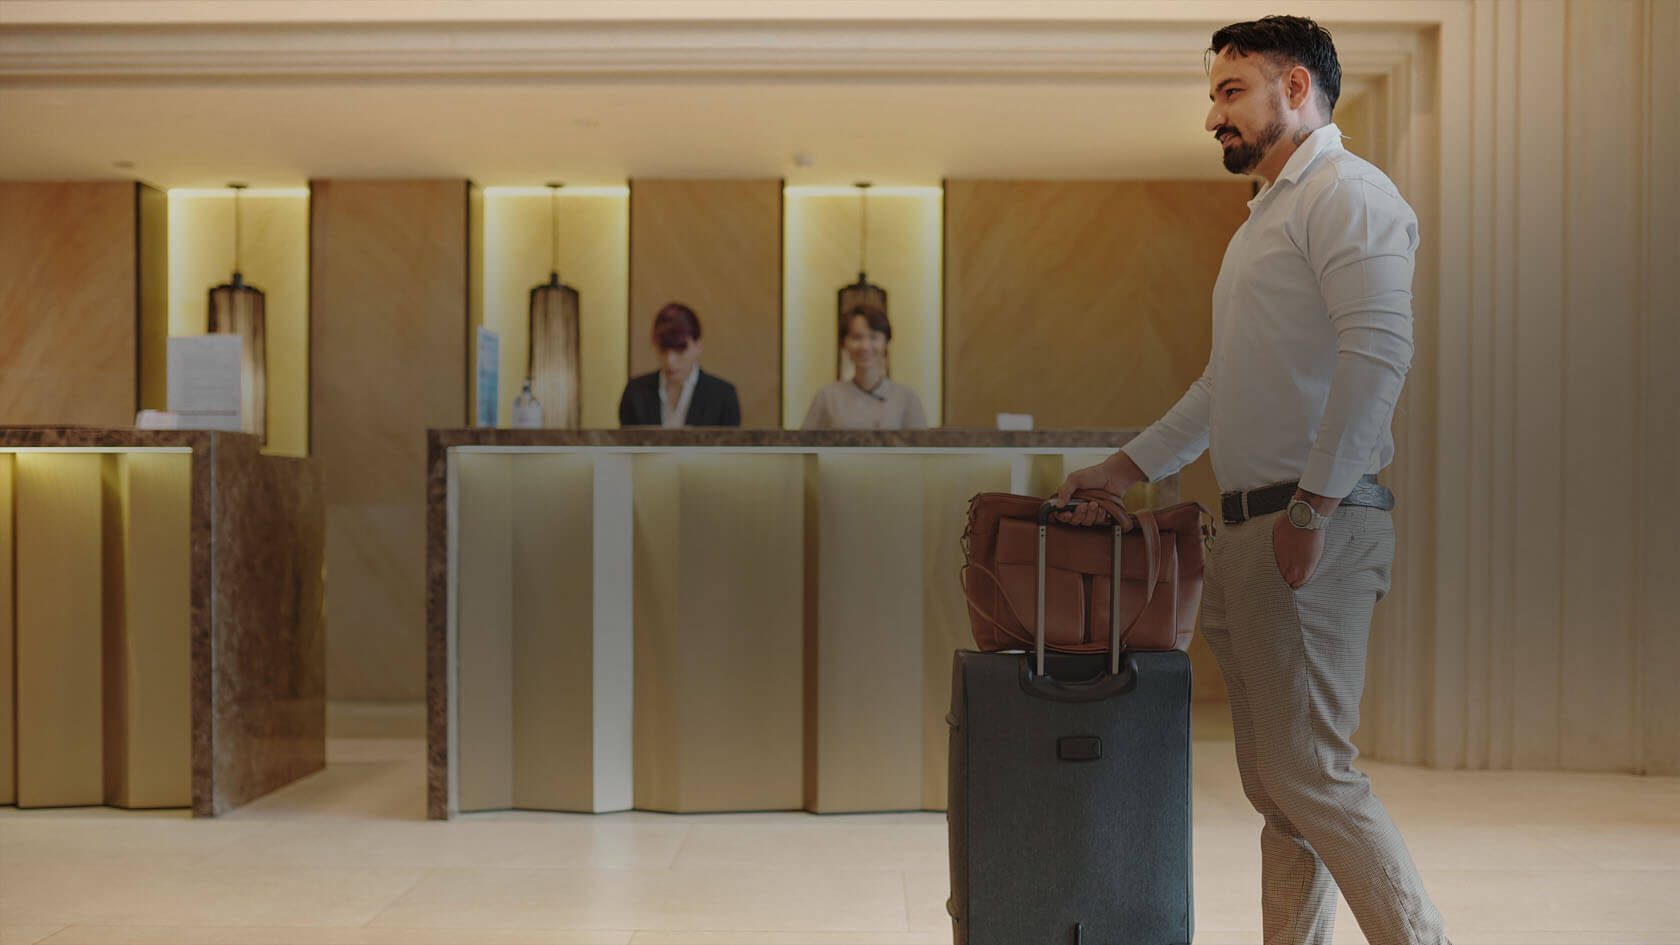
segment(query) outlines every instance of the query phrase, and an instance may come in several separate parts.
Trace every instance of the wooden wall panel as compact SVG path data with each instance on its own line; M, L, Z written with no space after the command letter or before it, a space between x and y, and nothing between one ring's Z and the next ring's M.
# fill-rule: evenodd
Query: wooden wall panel
M139 299L137 370L139 374L139 389L137 409L167 409L167 339L169 334L170 250L170 228L169 199L166 192L142 185L138 187L137 201L139 243L138 250Z
M140 271L137 256L137 185L130 182L0 182L0 424L63 424L131 426L137 406L137 312Z
M702 368L734 384L740 397L743 427L779 428L781 420L781 283L782 183L778 180L633 180L630 204L630 291L629 372L632 377L656 369L655 353L648 341L654 315L668 301L681 301L694 309L702 322L704 351Z
M946 300L944 366L949 424L991 426L1001 411L1033 413L1040 428L1099 428L1147 425L1171 406L1206 365L1211 340L1211 293L1227 241L1247 215L1248 183L957 181L947 183L946 240Z
M14 692L15 679L14 656L15 635L14 616L13 496L14 454L0 454L0 804L16 803L15 758L15 740L16 734Z
M1658 119L1666 97L1656 91L1672 88L1680 81L1680 61L1668 53L1680 39L1680 5L1654 2L1646 4L1648 22L1642 52L1649 69L1643 103L1647 133L1643 166L1647 200L1643 282L1639 403L1639 506L1643 511L1640 535L1637 625L1642 769L1654 774L1680 775L1680 687L1672 683L1680 673L1680 635L1673 632L1673 615L1680 611L1680 588L1672 578L1680 568L1680 547L1673 538L1680 529L1680 510L1671 499L1672 474L1680 460L1680 414L1672 406L1680 401L1680 374L1673 370L1674 355L1680 351L1680 326L1672 316L1673 303L1667 281L1680 259L1680 183L1663 162L1680 152L1680 130L1673 121Z
M806 686L815 688L814 719L807 719L807 738L815 738L816 746L807 746L806 809L821 813L913 809L922 805L922 730L908 721L919 718L923 705L923 676L918 643L924 632L924 548L923 457L835 454L816 457L817 579L804 593L816 596L816 633L807 635Z
M20 454L15 458L16 674L16 745L17 803L24 807L97 805L104 802L103 618L102 469L106 458L96 454L42 454Z
M593 597L594 459L588 455L557 454L525 457L498 457L515 461L511 478L511 564L512 806L524 809L590 812L596 810L593 739L595 715Z
M803 799L803 667L805 458L797 455L645 455L634 457L635 662L634 667L634 804L637 809L677 812L799 809ZM735 592L746 585L759 589L749 596Z
M105 549L119 571L106 574L107 588L119 587L121 607L106 599L107 648L120 651L106 655L121 671L120 683L106 676L107 725L107 745L121 744L122 767L105 772L117 791L108 793L107 803L134 808L188 807L192 804L190 608L191 554L191 456L184 454L133 454L113 457L106 467L114 475L120 498L121 520L106 519Z
M416 700L423 698L425 431L431 427L456 427L465 424L468 317L468 183L463 180L316 182L312 185L310 358L311 452L324 466L327 513L329 696L336 699Z
M452 683L456 690L459 776L456 805L463 812L513 808L514 695L513 678L513 515L510 476L515 456L465 453L455 457L460 516L457 537L460 564L455 599L459 624L457 665Z
M946 425L992 427L997 412L1032 413L1039 428L1145 427L1172 406L1205 367L1211 344L1211 294L1227 242L1247 216L1249 182L1122 182L953 180L946 183L944 391ZM1223 689L1214 660L1199 635L1191 650L1197 700L1224 700ZM1217 508L1218 489L1206 456L1182 471L1182 497Z

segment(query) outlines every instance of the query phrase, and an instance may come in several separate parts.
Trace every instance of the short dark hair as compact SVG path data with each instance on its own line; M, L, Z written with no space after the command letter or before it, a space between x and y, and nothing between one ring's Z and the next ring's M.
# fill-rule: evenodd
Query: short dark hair
M653 321L652 334L655 343L662 349L685 350L692 341L701 339L700 321L694 311L682 303L673 301L662 307Z
M864 318L870 330L880 332L890 341L892 334L891 325L885 310L878 305L868 302L859 302L848 308L840 321L839 339L843 342L853 321L860 316Z
M1340 97L1341 69L1330 33L1312 19L1285 15L1273 15L1257 20L1232 24L1214 32L1208 52L1210 60L1229 50L1233 55L1261 54L1277 61L1304 67L1312 77L1314 86L1323 95L1328 119Z

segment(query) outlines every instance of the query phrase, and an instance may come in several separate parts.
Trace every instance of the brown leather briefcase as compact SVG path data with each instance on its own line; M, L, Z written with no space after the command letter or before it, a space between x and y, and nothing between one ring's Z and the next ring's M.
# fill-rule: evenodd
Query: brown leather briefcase
M1157 510L1126 511L1118 497L1106 492L1080 491L1073 501L1099 503L1114 521L1110 526L1082 527L1056 522L1054 504L1037 497L982 492L971 499L963 540L966 561L961 573L974 638L980 651L1032 649L1042 622L1046 649L1070 654L1110 651L1112 615L1119 613L1118 650L1159 651L1187 649L1192 636L1202 591L1207 510L1198 503L1188 501Z

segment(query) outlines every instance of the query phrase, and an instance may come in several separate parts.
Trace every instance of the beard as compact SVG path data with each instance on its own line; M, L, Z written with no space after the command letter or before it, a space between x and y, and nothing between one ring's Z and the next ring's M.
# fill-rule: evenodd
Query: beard
M1223 163L1226 170L1234 174L1247 174L1255 168L1274 145L1281 139L1285 129L1281 116L1274 116L1273 120L1262 129L1258 137L1252 142L1245 137L1241 139L1241 143L1223 150ZM1223 126L1217 133L1236 130L1233 126Z

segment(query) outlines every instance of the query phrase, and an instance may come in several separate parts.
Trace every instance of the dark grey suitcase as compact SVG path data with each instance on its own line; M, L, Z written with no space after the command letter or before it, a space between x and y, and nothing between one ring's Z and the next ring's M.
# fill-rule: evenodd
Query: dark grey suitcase
M951 869L951 913L955 945L1183 945L1193 940L1190 769L1190 667L1182 651L1069 655L1044 653L1041 633L1037 653L955 653L950 724L948 819Z

